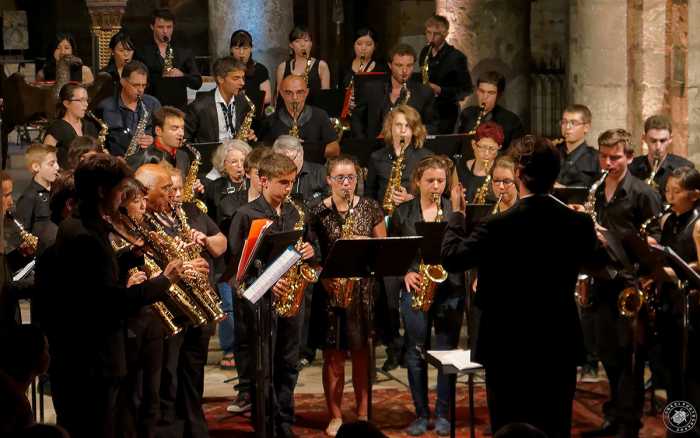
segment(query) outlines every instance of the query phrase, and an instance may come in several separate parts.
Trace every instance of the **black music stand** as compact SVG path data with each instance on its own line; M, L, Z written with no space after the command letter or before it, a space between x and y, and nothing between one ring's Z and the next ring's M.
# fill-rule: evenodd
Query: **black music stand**
M256 393L255 428L259 436L272 436L274 432L274 412L272 404L273 378L274 369L272 321L272 305L269 290L255 305L255 316L259 334L256 341ZM283 253L285 249L294 244L302 235L302 230L291 231L262 235L263 240L251 257L254 262L249 265L243 274L243 278L252 274L252 269L256 271L256 277L263 275L265 267L269 265ZM268 368L265 370L264 359L268 359ZM267 340L267 353L264 345Z
M384 145L383 141L374 138L372 139L356 139L344 137L341 141L341 151L346 154L353 156L358 162L361 167L366 168L369 164L371 154L375 151L383 147Z
M415 258L419 244L422 238L418 236L402 237L342 239L337 240L331 248L321 275L324 278L349 278L356 277L369 279L369 291L370 295L367 318L369 331L368 343L369 359L368 374L368 421L372 420L372 387L375 370L374 336L373 321L373 288L377 277L392 276L403 276ZM348 253L353 256L348 258Z
M157 97L162 105L169 105L184 110L187 105L187 89L186 78L182 77L158 77L154 79L152 86L154 96Z
M424 143L424 147L432 151L436 154L446 155L451 158L456 155L460 155L462 150L468 142L468 138L466 134L448 134L444 135L428 135Z
M339 117L341 113L343 105L345 91L337 89L329 89L327 90L321 90L317 92L311 104L326 111L329 117Z
M589 190L587 187L571 186L567 186L563 187L555 187L552 194L553 196L565 204L569 205L574 204L578 204L583 205L587 200L589 194Z

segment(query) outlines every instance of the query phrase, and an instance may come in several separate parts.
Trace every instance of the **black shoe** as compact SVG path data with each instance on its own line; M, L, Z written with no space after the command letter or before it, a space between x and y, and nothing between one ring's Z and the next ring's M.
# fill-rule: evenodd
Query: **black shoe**
M276 431L276 437L279 438L297 438L297 436L292 430L292 429L291 425L287 424L282 424L277 426Z
M241 413L245 412L250 411L252 407L250 394L244 393L239 393L236 399L231 405L227 406L227 412L234 413Z
M387 350L387 358L383 365L382 366L382 371L387 372L388 372L395 369L399 367L400 363L399 364L399 359L395 353L391 350Z
M296 369L298 371L300 371L305 368L309 366L310 364L309 360L306 358L302 358L297 362Z
M615 436L618 431L618 424L613 422L609 420L605 420L599 429L581 432L581 436L584 438L590 438L611 436Z

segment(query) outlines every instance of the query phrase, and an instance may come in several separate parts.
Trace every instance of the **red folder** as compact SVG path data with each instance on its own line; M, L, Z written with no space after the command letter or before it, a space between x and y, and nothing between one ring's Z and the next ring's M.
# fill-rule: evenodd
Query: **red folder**
M251 263L253 256L256 252L268 227L274 222L268 219L256 219L252 222L248 236L244 244L243 250L239 261L236 278L237 282L240 284Z

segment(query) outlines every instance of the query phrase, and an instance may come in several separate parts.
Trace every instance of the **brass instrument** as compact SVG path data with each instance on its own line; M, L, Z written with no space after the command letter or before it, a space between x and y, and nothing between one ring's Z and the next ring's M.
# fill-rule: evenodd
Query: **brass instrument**
M302 52L302 56L306 58L304 74L303 75L305 81L308 89L309 83L310 71L313 64L313 62L311 57L305 50L303 51Z
M194 185L197 180L199 168L201 164L201 153L194 147L190 144L185 142L183 146L192 153L193 157L185 179L183 182L182 202L193 202L202 213L207 213L208 209L205 203L200 199L196 197Z
M504 195L502 194L500 194L497 200L491 213L493 215L497 214L499 212L499 208L502 201Z
M19 230L20 234L20 238L22 242L32 253L36 253L38 245L38 237L27 231L22 225L14 216L9 210L6 213L8 217L12 220Z
M610 171L609 169L605 169L602 173L602 176L595 182L594 182L589 190L588 196L584 207L585 212L590 215L593 220L594 224L597 225L596 200L596 193L601 184L605 181Z
M647 228L653 223L660 220L671 208L671 204L666 204L661 211L657 214L649 218L641 225L639 230L639 234L644 238L648 236Z
M125 153L125 158L130 156L136 153L139 148L138 142L138 138L142 136L145 133L146 127L150 120L151 115L141 97L142 96L137 96L138 104L142 108L142 113L141 117L138 122L128 147Z
M345 122L352 113L351 101L353 100L354 94L354 75L353 75L347 87L346 87L342 110L339 118L341 122ZM365 65L365 59L364 55L360 55L360 65L358 71L359 74L364 69Z
M159 316L166 330L167 336L174 336L181 332L182 328L177 325L175 321L175 317L163 301L158 301L151 305L152 310ZM147 262L146 267L146 275L150 277L149 272L155 275L161 271L155 266L156 270L151 272ZM135 266L128 271L129 277L140 271ZM154 266L155 264L151 259L150 261Z
M652 188L658 189L658 185L654 179L660 168L662 163L660 162L662 161L658 150L656 150L654 154L654 158L652 168L649 177L643 181Z
M163 67L163 72L168 72L174 68L174 51L169 38L165 35L164 40L167 44L165 51L165 55L163 61L164 62Z
M397 100L397 105L394 106L403 105L407 105L408 102L411 96L411 93L407 86L407 82L403 82L401 86L401 89L399 97Z
M273 295L273 307L277 314L282 317L291 317L297 314L303 301L305 290L309 283L314 283L318 281L320 272L304 262L301 259L285 273L281 279L285 280L289 288L289 292L283 296ZM301 207L288 196L286 201L288 202L297 210L299 218L294 227L294 230L303 230L305 215ZM295 246L297 251L301 251L301 247L304 243L302 238L300 237Z
M249 107L249 109L244 118L237 133L235 138L239 140L246 141L250 135L251 130L256 108L254 104L251 99L247 96L243 90L241 90L238 95L243 97L247 103Z
M402 135L400 139L400 153L393 161L391 171L386 190L384 194L382 205L387 216L391 216L396 206L392 200L392 196L395 190L399 190L401 186L402 175L405 164L405 151L407 147L405 139Z
M92 111L88 110L85 114L96 123L97 123L100 128L97 139L97 142L100 147L104 149L106 139L109 128L105 122L97 117Z
M350 128L347 124L343 124L342 120L338 118L332 117L330 118L329 118L332 127L336 133L337 137L337 143L338 141L339 143L343 136L345 131L349 130Z
M492 164L490 160L484 160L484 167L486 170L487 174L483 184L479 188L475 194L473 201L474 204L485 204L487 195L490 187L492 176L490 170Z
M334 280L333 285L333 289L331 297L331 305L335 307L347 309L352 302L355 286L362 278L352 277L354 278L339 278ZM349 239L353 237L355 220L353 202L353 195L349 190L344 192L344 197L348 204L348 211L344 221L341 227L340 239Z
M484 116L486 113L485 109L486 107L485 103L480 104L480 111L477 118L474 128L467 132L467 136L468 135L472 136L476 134L476 132L480 125Z
M289 135L298 138L300 138L299 126L297 121L298 117L298 102L292 102L292 125L289 132Z
M426 46L426 54L423 60L423 62L421 66L421 70L422 84L426 85L429 84L429 62L430 52L432 47L431 43Z
M639 279L635 285L626 288L619 294L617 303L619 315L626 318L633 318L637 316L644 305L647 305L649 310L653 314L654 312L652 306L648 305L652 302L652 293L655 286L655 282L649 280Z
M419 267L419 272L421 276L421 280L419 288L413 291L411 298L412 298L411 306L413 310L419 310L425 312L429 311L434 299L435 292L439 283L443 283L448 278L448 273L440 264L434 265L426 264L421 260ZM433 192L432 197L438 209L435 222L441 222L443 219L443 211L441 205L440 194Z

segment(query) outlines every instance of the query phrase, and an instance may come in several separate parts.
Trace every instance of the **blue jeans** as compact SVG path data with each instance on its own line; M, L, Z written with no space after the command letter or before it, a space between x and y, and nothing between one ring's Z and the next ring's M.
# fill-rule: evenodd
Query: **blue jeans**
M423 352L428 349L441 350L453 349L458 346L460 329L463 317L465 300L464 296L452 297L438 303L434 302L429 312L416 311L411 308L411 294L402 289L401 294L401 307L404 324L404 334L406 351L405 360L408 372L409 383L417 417L429 418L430 414L428 398L428 367L427 362L422 356ZM437 399L435 410L435 416L447 418L448 414L449 385L447 375L438 374ZM431 345L429 333L433 324L435 328L435 343Z
M224 354L230 354L234 352L234 325L233 308L232 287L226 282L219 282L217 285L219 294L222 301L222 306L226 316L225 320L220 321L218 330L220 346Z

